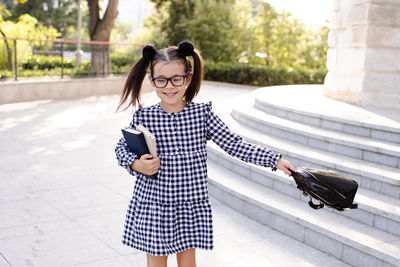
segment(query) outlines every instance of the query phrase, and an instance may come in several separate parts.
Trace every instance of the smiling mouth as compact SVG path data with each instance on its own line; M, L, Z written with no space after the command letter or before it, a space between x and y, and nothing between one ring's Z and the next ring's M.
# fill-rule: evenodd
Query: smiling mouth
M169 97L171 97L177 94L177 92L163 92L163 94Z

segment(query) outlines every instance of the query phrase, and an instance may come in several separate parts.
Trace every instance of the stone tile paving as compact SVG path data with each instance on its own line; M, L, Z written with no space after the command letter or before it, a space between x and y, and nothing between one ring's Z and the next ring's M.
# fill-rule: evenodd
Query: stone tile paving
M120 243L125 212L133 189L134 178L128 175L126 171L117 166L114 153L114 147L120 135L119 129L129 124L131 112L113 113L120 97L116 96L102 96L70 101L40 101L0 105L0 266L39 266L43 267L70 266L146 266L145 254L124 246ZM344 264L337 260L258 223L225 206L212 198L214 217L215 247L213 251L197 251L198 266L343 266ZM216 83L206 83L196 101L205 101L211 99L217 104L228 98L243 92L249 92L250 87L228 86ZM144 101L147 106L158 101L154 93L144 94ZM176 266L176 259L172 255L169 259L169 266ZM218 112L225 112L230 109L225 104Z

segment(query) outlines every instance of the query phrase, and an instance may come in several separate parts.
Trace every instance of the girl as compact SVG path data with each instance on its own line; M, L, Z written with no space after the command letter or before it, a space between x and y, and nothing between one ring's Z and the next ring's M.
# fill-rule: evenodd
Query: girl
M137 177L126 217L122 243L147 253L147 266L167 266L167 255L177 254L178 266L196 266L195 257L195 248L206 249L213 249L212 213L207 189L206 142L211 139L229 154L244 161L281 170L286 174L290 175L289 169L295 169L291 164L269 149L245 142L241 137L233 133L213 112L210 103L193 103L193 99L199 91L203 73L203 65L201 56L191 42L185 41L176 46L157 51L151 46L143 47L143 56L131 69L124 87L117 111L128 101L128 107L139 105L128 128L133 128L138 124L145 126L156 138L158 155L144 155L140 158L129 150L124 137L120 139L115 149L119 165L127 169L130 174ZM158 104L143 108L140 102L141 86L147 71L151 72L149 78L160 100ZM158 173L157 179L150 179L146 175ZM193 58L193 68L188 56Z

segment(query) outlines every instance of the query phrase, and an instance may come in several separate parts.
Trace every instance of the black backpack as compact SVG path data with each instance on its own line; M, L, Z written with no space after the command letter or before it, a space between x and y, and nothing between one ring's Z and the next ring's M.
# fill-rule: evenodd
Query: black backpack
M305 196L309 196L310 198L309 204L311 208L318 209L323 208L324 204L330 207L340 211L347 209L355 209L359 206L353 202L358 187L358 183L351 179L345 177L333 171L324 170L300 167L295 170L296 171L291 170L292 176L297 184L297 188L301 190ZM315 204L312 202L312 198L317 199L321 204Z

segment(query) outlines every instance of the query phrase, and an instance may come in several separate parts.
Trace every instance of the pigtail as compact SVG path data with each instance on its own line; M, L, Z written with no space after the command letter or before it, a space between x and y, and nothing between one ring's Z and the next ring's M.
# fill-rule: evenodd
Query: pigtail
M187 91L185 92L189 93L185 96L188 102L192 101L192 100L198 93L200 89L201 83L203 79L204 75L203 60L199 52L195 49L192 56L194 65L192 79Z
M147 45L143 48L142 52L143 56L139 59L131 69L128 74L128 76L124 85L121 97L120 102L116 111L120 110L120 109L128 100L130 98L127 106L122 110L126 110L129 106L136 107L136 103L141 107L140 99L140 95L143 81L146 75L148 67L151 61L154 57L156 53L156 49L152 46Z
M203 60L198 50L194 48L194 44L188 41L182 41L178 46L178 54L183 57L189 56L193 56L193 64L192 79L190 84L186 91L185 96L185 100L190 103L197 94L198 94L204 74L203 65Z

